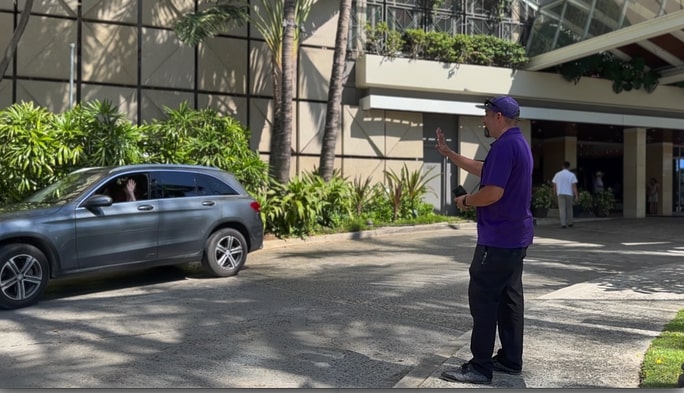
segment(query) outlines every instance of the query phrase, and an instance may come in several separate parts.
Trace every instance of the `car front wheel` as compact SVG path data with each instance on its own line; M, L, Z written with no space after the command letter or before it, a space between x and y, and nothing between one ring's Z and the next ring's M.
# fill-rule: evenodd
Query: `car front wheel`
M237 230L230 228L224 228L215 232L207 239L202 263L208 272L215 276L222 277L232 276L237 274L246 261L248 247L244 236Z
M49 277L48 262L44 254L36 247L26 244L11 244L0 248L0 308L13 309L28 306L37 302L45 290Z

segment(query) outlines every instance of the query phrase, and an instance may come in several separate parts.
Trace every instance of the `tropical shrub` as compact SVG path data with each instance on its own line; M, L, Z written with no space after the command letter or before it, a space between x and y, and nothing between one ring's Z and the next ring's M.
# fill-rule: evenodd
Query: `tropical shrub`
M64 142L55 128L55 115L43 108L35 106L32 102L24 102L8 107L0 112L0 166L2 173L0 180L0 202L5 203L15 202L52 182L60 174L55 168L66 165L73 164L78 157Z
M144 136L139 143L147 161L154 163L177 163L213 166L232 172L241 182L250 193L257 194L267 183L268 171L267 164L261 160L257 153L249 149L249 132L234 117L224 116L212 109L193 110L187 103L182 103L177 110L165 108L166 119L156 119L142 126Z
M262 217L265 221L266 231L279 236L297 236L302 237L313 233L317 226L319 217L328 204L322 197L321 183L309 181L311 180L305 175L292 177L289 182L285 184L280 183L273 178L269 179L270 186L266 192L265 203L262 207Z
M324 201L326 206L318 220L319 225L326 228L333 228L338 227L347 219L352 215L352 185L346 178L342 177L339 169L333 171L331 179L327 182L319 175L318 170L315 169L306 175L311 181L317 183L321 189L321 197Z
M402 218L416 217L418 214L418 208L420 207L421 199L428 191L427 183L438 175L430 175L431 169L425 172L421 168L410 173L405 163L398 174L391 170L384 171L385 181L384 193L390 202L393 210L393 221Z
M141 136L139 128L131 123L111 102L95 100L75 107L59 116L60 120L61 133L65 141L71 149L79 152L78 167L104 166L112 166L141 163L142 153L138 146Z
M371 179L349 181L336 170L326 183L316 170L296 177L286 184L281 184L268 177L267 165L249 146L249 132L231 117L225 117L210 109L194 110L184 103L176 110L165 108L167 117L138 126L132 124L108 102L96 101L79 105L61 114L53 114L31 103L17 104L0 111L0 187L0 203L17 202L74 169L86 166L104 166L130 164L141 162L211 165L233 172L262 206L261 212L266 231L281 236L304 236L319 232L328 232L346 228L359 228L390 223L414 222L419 217L431 223L434 207L422 201L422 196L429 191L427 184L434 176L420 170L412 172L404 165L400 172L385 171L384 183L372 184Z
M352 206L354 210L356 217L361 217L363 209L363 207L368 205L372 196L373 190L372 179L369 177L363 180L359 177L355 177L352 183L352 192L351 196Z

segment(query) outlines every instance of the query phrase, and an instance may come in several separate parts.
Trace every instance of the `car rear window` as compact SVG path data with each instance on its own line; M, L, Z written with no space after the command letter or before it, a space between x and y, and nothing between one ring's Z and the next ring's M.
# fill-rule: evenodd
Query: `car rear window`
M189 172L179 172L165 171L152 174L151 188L152 198L178 198L199 196L222 195L234 195L238 193L231 187L218 179L208 175Z
M237 193L234 189L222 181L218 179L208 175L201 174L197 174L196 179L198 190L198 195L236 195Z

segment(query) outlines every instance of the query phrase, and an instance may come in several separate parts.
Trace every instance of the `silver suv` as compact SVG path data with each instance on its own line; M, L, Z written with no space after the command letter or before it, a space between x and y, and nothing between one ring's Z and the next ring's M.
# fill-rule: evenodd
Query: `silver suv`
M20 203L0 207L0 307L10 309L28 306L38 301L45 289L49 279L87 272L178 264L199 260L211 275L223 277L236 275L246 261L247 254L263 247L263 228L259 203L249 195L232 174L215 168L201 166L153 164L103 168L88 168L75 171Z

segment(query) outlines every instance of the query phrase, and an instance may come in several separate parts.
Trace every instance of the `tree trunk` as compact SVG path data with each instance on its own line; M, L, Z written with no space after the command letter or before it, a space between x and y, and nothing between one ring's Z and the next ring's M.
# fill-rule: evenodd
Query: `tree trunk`
M284 0L284 22L282 48L282 63L281 106L280 129L273 136L277 139L270 144L276 149L271 151L271 155L275 155L273 162L275 164L271 169L275 179L279 182L284 184L289 181L291 150L293 107L292 101L294 88L293 78L295 61L295 30L297 27L295 20L296 0Z
M325 181L329 181L333 174L336 144L337 137L340 129L342 107L341 106L343 89L348 75L345 72L348 36L350 21L351 8L352 4L351 0L341 0L337 28L333 66L331 74L326 114L326 121L324 131L319 167L319 173Z
M275 53L272 63L272 76L273 80L272 84L273 92L273 115L271 131L270 151L269 160L269 174L275 179L279 179L278 170L281 167L279 159L280 155L278 152L282 145L282 92L282 69L280 65L280 59L275 59L276 54Z
M20 18L19 23L5 51L4 56L0 62L0 81L3 79L11 60L14 56L19 42L26 28L32 8L34 0L26 0L25 5Z

